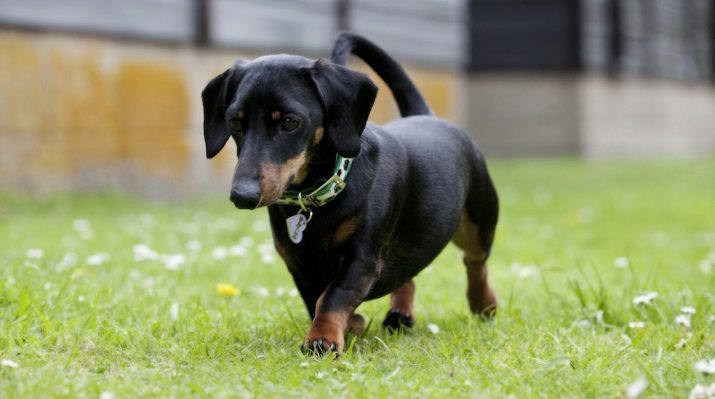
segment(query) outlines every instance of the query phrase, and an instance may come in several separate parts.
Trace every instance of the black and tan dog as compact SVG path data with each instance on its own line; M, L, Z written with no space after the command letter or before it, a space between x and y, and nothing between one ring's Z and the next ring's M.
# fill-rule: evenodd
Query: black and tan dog
M450 241L463 249L468 281L467 296L472 313L491 315L496 307L496 298L488 284L486 266L498 217L498 200L483 157L462 130L431 115L429 107L400 66L382 50L362 37L346 33L338 34L331 62L286 55L264 56L251 61L239 61L208 84L202 93L207 157L214 157L231 137L237 143L238 159L229 199L239 208L247 209L268 206L275 246L288 268L313 320L302 348L314 352L343 351L345 331L360 332L365 320L353 312L364 301L391 293L390 309L382 325L394 329L413 326L414 276L428 265ZM365 75L343 67L351 53L360 57L380 75L392 91L402 117L381 127L367 122L378 89Z

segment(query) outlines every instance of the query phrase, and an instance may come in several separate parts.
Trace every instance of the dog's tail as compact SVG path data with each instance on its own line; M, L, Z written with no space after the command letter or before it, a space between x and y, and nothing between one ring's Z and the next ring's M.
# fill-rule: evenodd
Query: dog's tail
M339 32L336 38L330 59L334 64L346 65L351 53L362 59L383 79L390 89L397 103L401 116L405 117L415 115L431 115L432 111L418 90L400 65L379 47L361 36L346 32Z

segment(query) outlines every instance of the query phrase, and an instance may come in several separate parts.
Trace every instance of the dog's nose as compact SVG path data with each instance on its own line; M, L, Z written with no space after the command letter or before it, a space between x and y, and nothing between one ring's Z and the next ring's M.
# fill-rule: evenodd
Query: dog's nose
M237 208L246 209L252 209L258 206L260 199L260 189L257 183L251 182L242 182L239 184L234 184L231 190L230 199Z

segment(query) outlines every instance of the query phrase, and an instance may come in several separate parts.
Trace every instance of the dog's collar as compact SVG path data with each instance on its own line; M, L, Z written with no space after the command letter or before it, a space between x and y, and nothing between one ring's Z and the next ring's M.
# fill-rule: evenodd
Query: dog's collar
M301 191L297 190L286 190L276 204L299 206L303 209L310 207L320 207L336 198L343 190L346 186L345 179L353 162L353 158L347 158L337 155L335 167L332 176L324 181L316 187L306 190Z

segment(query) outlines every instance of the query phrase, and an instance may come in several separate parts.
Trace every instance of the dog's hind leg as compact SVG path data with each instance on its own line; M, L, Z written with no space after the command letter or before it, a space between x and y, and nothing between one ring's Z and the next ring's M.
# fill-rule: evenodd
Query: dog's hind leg
M457 231L451 241L464 250L463 260L466 267L467 277L467 296L471 312L489 317L494 315L497 305L497 299L488 282L487 262L493 241L498 211L498 204L496 194L490 182L479 195L479 201L468 201L467 205L461 216ZM479 206L470 206L470 203L477 205Z
M413 315L413 302L415 289L415 285L413 281L409 280L391 293L390 302L390 308L382 324L386 329L395 330L411 328L415 322Z

